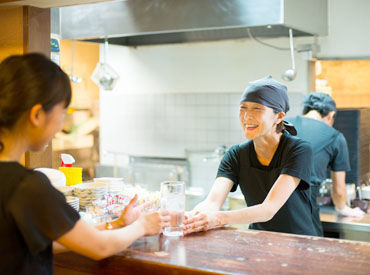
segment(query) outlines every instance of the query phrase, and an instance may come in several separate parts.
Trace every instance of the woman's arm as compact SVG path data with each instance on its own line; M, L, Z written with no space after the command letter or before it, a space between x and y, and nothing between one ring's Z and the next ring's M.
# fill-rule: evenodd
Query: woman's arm
M101 231L80 219L71 230L58 239L57 242L66 248L75 252L96 260L99 260L117 253L127 248L132 243L139 238L145 235L154 235L160 233L163 227L168 226L169 218L166 212L162 217L157 211L140 217L137 221L123 228L112 230ZM57 248L62 249L58 245Z
M117 229L129 225L138 219L139 216L143 214L143 211L146 205L146 204L140 205L142 206L136 206L135 208L135 204L138 198L137 193L130 201L128 205L126 206L122 212L120 217L110 223L110 224L112 228L110 229ZM56 254L60 253L67 252L69 249L59 243L55 241L53 243L53 253ZM99 230L105 230L106 228L106 223L103 223L95 225L95 228Z
M62 253L69 251L69 249L60 244L56 241L53 241L53 254L57 254Z
M205 200L196 205L192 212L201 211L209 211L222 209L221 208L234 183L230 179L223 177L218 177L215 181L210 192Z
M278 178L265 199L262 204L260 204L242 209L238 210L230 211L225 211L225 217L223 220L225 224L236 223L247 223L266 222L272 219L274 216L286 202L297 187L299 185L300 179L286 174L281 174Z
M230 224L264 222L269 221L278 211L282 207L299 184L300 179L282 173L276 181L265 199L263 203L238 210L226 211L211 211L198 214L184 222L185 226L184 234L187 234L198 231L208 230L216 226Z

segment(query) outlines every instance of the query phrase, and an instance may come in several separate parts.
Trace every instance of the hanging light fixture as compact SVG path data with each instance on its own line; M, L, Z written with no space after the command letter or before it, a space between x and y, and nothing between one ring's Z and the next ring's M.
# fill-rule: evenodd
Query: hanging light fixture
M94 70L93 74L92 74L91 78L94 82L96 84L101 88L105 90L113 90L116 85L118 80L119 80L119 76L113 68L107 63L108 53L108 39L106 38L104 43L104 47L103 62L99 62Z

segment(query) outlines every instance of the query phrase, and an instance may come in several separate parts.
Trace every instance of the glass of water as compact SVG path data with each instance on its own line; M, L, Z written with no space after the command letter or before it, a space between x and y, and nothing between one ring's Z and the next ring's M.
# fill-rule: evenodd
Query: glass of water
M166 181L161 183L161 209L168 211L171 218L170 222L171 226L165 228L163 234L166 236L183 236L183 232L182 230L185 208L185 183L182 181Z

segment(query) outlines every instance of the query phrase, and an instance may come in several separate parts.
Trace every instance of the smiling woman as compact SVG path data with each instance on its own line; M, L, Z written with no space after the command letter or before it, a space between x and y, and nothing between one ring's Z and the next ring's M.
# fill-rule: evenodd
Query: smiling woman
M223 158L219 167L216 180L206 200L197 205L192 212L188 213L184 225L185 235L196 231L207 230L219 225L243 223L251 223L250 228L254 229L290 233L310 235L317 235L312 220L309 193L312 159L312 151L309 144L294 136L296 133L294 125L282 121L289 109L289 103L286 86L269 77L261 79L251 82L241 97L239 117L244 134L249 141L238 145L232 146ZM219 211L229 192L234 192L239 186L245 198L248 207L242 209L230 211Z
M266 134L268 130L273 130L272 124L279 125L282 121L283 113L275 113L273 109L266 107L262 104L251 102L240 102L240 111L239 116L244 134L247 139L252 139L262 134Z

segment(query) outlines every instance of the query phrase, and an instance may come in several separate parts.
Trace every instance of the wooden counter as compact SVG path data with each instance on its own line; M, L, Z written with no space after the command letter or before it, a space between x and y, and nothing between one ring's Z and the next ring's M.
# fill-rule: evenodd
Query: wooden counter
M160 236L146 237L137 241L125 251L117 255L98 262L73 253L67 253L56 255L54 260L55 264L55 274L134 274L138 275L145 274L213 274L219 273L246 274L274 274L278 273L282 274L370 274L370 243L305 236L249 230L245 231L240 231L233 228L220 228L211 231L194 234L177 239Z
M345 239L357 241L365 241L370 242L370 214L365 214L362 218L346 217L341 216L336 212L332 206L321 206L320 209L320 219L322 223L324 231L324 236L330 236L342 239Z

